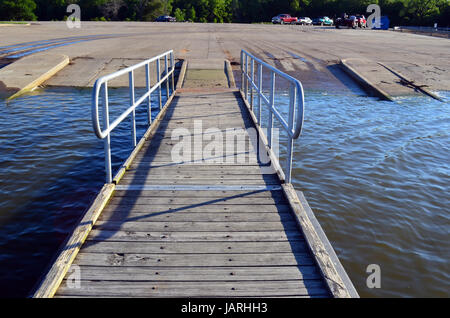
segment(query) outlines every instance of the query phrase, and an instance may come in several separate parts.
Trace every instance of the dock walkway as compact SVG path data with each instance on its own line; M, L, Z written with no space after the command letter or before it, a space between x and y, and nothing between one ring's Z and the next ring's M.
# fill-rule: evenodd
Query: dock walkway
M115 184L106 185L91 209L74 234L37 291L34 297L164 297L349 297L357 295L346 274L342 278L339 261L320 239L306 213L308 208L303 196L299 198L290 184L283 184L275 170L269 171L258 155L258 145L251 141L248 131L255 126L246 104L237 89L180 90L166 107L132 157L128 168L116 177ZM234 148L205 155L205 146L212 141L211 134L226 136L230 130L237 139L246 140L246 150ZM182 137L191 147L180 160L174 159L174 147L179 147ZM70 284L74 269L79 271L79 285ZM217 144L226 149L226 137Z

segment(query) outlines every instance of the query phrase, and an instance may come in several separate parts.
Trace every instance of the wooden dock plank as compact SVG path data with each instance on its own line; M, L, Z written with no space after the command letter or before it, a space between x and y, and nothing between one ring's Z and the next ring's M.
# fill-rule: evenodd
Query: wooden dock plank
M277 198L284 197L283 191L279 190L233 190L235 191L227 190L220 190L214 191L212 190L206 191L184 190L186 191L172 190L140 190L138 187L138 190L116 190L114 193L114 197L130 196L134 196L138 195L141 197L155 197L159 198L163 197L178 198L226 198L238 196L242 196L246 198Z
M147 254L119 253L88 253L81 251L77 257L77 265L82 266L86 265L93 266L155 266L178 267L199 267L222 266L284 266L315 265L314 260L309 253L284 253L270 254L266 253L262 254L188 254Z
M242 213L203 212L195 212L183 211L183 213L161 213L157 212L153 213L142 212L140 213L135 211L131 212L125 210L111 211L111 210L107 213L104 211L97 220L102 221L127 221L138 220L142 222L164 222L169 221L173 223L180 222L241 222L245 223L258 222L281 222L292 221L294 220L290 212L283 212L279 213L273 212L264 212Z
M275 241L296 241L303 240L303 235L297 231L276 231L254 232L235 232L231 233L213 232L160 232L148 231L144 232L130 231L119 231L101 230L93 229L90 234L91 239L101 240L122 241L133 241L137 242L144 241L144 242L153 241L166 242L164 241L186 242L200 241L213 242L227 241L231 242L248 241L252 242Z
M82 251L92 253L113 253L160 254L164 253L169 254L222 254L233 253L235 254L242 253L246 254L250 252L262 254L265 253L269 254L288 253L304 253L309 250L303 241L295 241L249 242L214 242L214 244L202 241L196 242L163 242L159 241L147 242L139 242L139 244L133 241L127 241L123 242L106 240L97 240L93 237L88 240L82 247Z
M223 204L232 205L272 205L285 202L284 197L266 198L261 197L259 198L248 198L244 196L228 197L221 197L204 198L194 197L190 198L184 197L177 197L173 198L167 197L150 197L135 195L131 196L130 195L120 196L116 195L112 198L111 203L119 202L124 205L131 204L135 206L138 205L154 206L161 205L165 206L174 205L215 205L219 205Z
M307 296L330 296L323 288L322 280L312 281L304 281L304 286L297 281L272 281L236 282L203 282L199 281L191 282L153 282L101 281L84 281L79 288L70 288L63 282L56 296L74 295L79 296L127 297L239 297L248 296L246 297L296 296L300 295Z
M160 232L164 231L167 232L187 231L192 232L238 232L249 231L256 232L290 230L288 231L293 231L297 230L297 224L293 221L282 223L278 221L272 222L253 222L248 224L241 222L169 222L156 222L130 221L120 220L122 221L97 221L93 229L106 230L139 231Z
M85 265L81 267L82 274L81 279L86 280L119 281L165 281L169 282L192 281L227 281L231 282L246 281L297 281L309 279L321 279L320 272L315 265L294 266L258 266L254 267L242 266L195 267L134 266L97 266Z
M290 213L290 205L281 204L276 206L272 205L260 205L256 206L252 205L240 205L218 204L199 205L187 204L176 205L172 204L162 205L152 205L152 206L128 204L121 204L120 201L115 201L108 205L105 209L104 213L107 214L111 212L117 213L136 214L152 214L171 213L174 217L187 212L226 212L231 213L236 212L241 213L245 212L246 214L253 213L281 213L283 212Z
M275 180L255 180L233 179L214 180L208 179L198 179L192 180L188 179L184 180L176 179L168 180L160 179L156 180L150 177L148 178L140 179L134 180L136 179L123 178L120 184L125 185L147 184L154 185L199 185L197 184L206 185L280 185L279 181Z

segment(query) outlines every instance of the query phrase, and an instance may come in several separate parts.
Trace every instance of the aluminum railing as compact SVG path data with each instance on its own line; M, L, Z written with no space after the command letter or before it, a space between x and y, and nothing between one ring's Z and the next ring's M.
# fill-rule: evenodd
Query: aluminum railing
M131 114L132 121L131 130L133 147L137 146L136 133L136 122L135 111L137 107L146 101L148 117L148 125L150 126L152 122L151 103L151 94L158 88L158 97L159 109L162 110L162 84L165 83L167 100L175 93L174 80L174 72L175 68L173 50L172 50L111 74L97 79L93 88L92 101L92 119L94 131L97 137L104 140L106 182L111 184L112 180L111 153L110 134L121 122ZM111 124L109 118L108 81L126 74L129 76L129 86L130 106L119 116ZM146 93L136 101L135 92L135 82L134 71L145 66L146 89ZM150 64L156 61L156 74L157 82L152 87L150 76ZM99 96L102 87L104 88L103 93L103 104L102 119L103 129L101 128L99 118ZM161 59L164 59L164 76L161 78ZM171 83L172 93L170 93L169 80ZM170 69L169 66L169 58L170 60Z
M304 93L302 85L298 80L282 72L251 54L244 50L241 50L241 90L253 113L254 96L254 92L256 92L258 112L255 116L260 127L261 125L261 116L262 104L268 106L269 114L267 129L268 146L272 150L273 128L274 117L280 122L282 127L288 133L288 141L285 176L285 182L290 183L291 178L293 147L293 140L297 139L300 135L302 130L304 115ZM287 81L289 85L289 115L287 121L285 120L277 109L275 104L276 76L281 77ZM270 74L270 86L268 90L269 97L264 96L264 87L263 83L264 79L263 73ZM257 75L257 79L255 82L255 75Z

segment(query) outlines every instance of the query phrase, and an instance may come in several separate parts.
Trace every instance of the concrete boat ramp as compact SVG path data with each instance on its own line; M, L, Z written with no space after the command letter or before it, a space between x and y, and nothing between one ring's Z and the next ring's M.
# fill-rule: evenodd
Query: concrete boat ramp
M252 103L245 98L244 87L240 91L234 87L234 78L228 62L220 59L184 61L175 90L112 182L106 183L96 199L56 257L54 262L35 291L34 297L359 297L302 193L295 190L291 183L287 182L279 163L267 145L267 137L258 125ZM234 138L244 140L248 147L243 151L235 148L208 156L202 150L210 139L211 130L224 136L231 131ZM198 140L186 157L178 160L173 157L175 130L185 130L183 136ZM200 120L202 128L199 134L195 129ZM72 283L78 272L78 285ZM256 131L256 140L249 132ZM225 137L220 145L226 148Z

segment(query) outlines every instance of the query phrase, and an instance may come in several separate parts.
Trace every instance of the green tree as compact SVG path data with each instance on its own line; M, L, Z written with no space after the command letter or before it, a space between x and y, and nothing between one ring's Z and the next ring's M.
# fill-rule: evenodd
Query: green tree
M144 14L142 20L147 21L154 21L158 16L166 14L165 4L163 1L159 0L150 0L152 1L147 1L147 5L144 10Z
M124 0L124 8L121 10L120 15L123 19L128 18L135 21L152 21L159 16L165 14L164 10L165 4L162 0Z
M104 3L104 4L100 6L100 10L103 16L110 20L118 20L120 11L124 6L125 4L124 0L109 0Z
M20 21L29 20L36 20L36 16L34 12L36 8L36 3L32 0L0 0L0 20L22 20Z
M232 20L231 7L231 0L210 0L209 3L209 9L210 15L209 13L208 20L210 21L222 23L225 22L231 22Z
M187 17L189 21L194 22L195 22L197 17L196 18L196 13L195 8L191 6L187 11Z
M67 4L76 3L81 7L83 20L96 19L105 17L109 20L145 21L152 20L163 14L172 14L179 20L185 20L201 22L258 22L269 21L274 16L280 13L288 13L298 16L314 16L327 15L331 17L344 13L351 14L367 14L366 9L369 4L375 3L380 4L382 15L387 15L394 25L431 25L436 22L441 26L446 26L450 24L450 0L444 0L0 0L0 20L35 20L37 15L38 20L61 20L66 14Z
M162 0L164 13L165 14L169 15L172 11L173 9L173 5L172 7L173 0Z
M185 20L185 15L184 11L179 8L176 8L174 12L174 16L178 22L179 20L180 22Z
M408 5L407 3L408 12L410 15L413 23L420 24L424 24L424 22L431 22L435 16L439 15L439 9L438 5L440 4L441 0L409 0Z

